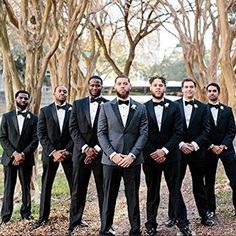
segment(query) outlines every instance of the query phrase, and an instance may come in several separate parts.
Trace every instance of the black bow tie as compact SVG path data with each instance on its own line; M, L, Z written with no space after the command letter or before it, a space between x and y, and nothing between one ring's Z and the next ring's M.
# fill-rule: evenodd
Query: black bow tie
M91 103L96 102L100 104L102 102L102 98L100 97L95 97L97 98L91 97L90 101Z
M164 106L164 101L159 101L161 102L153 102L154 107L155 106L159 106L157 105L161 106Z
M119 105L124 104L128 106L129 104L129 100L124 100L126 101L122 100L118 100L118 103Z
M192 105L194 105L194 101L192 100L190 101L185 101L185 106L190 105L194 106Z
M21 116L25 117L27 116L27 112L17 111L17 115L23 115Z
M209 104L210 108L212 108L215 107L213 108L219 109L220 105L218 104Z
M66 105L60 106L61 105L56 105L57 110L64 109L62 110L66 110Z

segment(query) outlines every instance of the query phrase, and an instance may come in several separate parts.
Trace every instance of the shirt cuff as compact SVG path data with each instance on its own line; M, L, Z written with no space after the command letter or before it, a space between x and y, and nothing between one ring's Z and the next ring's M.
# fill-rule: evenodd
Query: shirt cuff
M129 154L135 161L136 157L133 153L129 153Z
M193 146L195 151L198 151L199 149L199 148L198 144L194 141L191 142L191 143Z
M208 150L212 149L214 146L214 144L211 144L208 148Z
M86 144L84 145L83 145L81 149L83 154L84 152L85 154L85 152L88 147L88 145Z
M161 150L165 152L166 156L169 152L169 150L167 148L163 147Z
M110 160L112 160L112 158L118 153L114 152L109 156Z
M185 143L186 142L181 141L179 144L179 149L183 148L182 147Z
M55 151L56 153L56 149L54 149L49 155L50 158L52 156Z
M16 153L16 151L14 151L11 156L12 159Z
M101 149L99 145L95 145L94 148L98 154L101 150Z

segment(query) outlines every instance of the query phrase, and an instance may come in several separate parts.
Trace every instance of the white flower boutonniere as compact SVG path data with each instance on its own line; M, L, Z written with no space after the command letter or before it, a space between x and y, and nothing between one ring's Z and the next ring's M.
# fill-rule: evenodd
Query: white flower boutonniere
M32 118L31 117L30 113L28 113L26 117L28 119Z
M165 103L164 106L166 108L170 107L169 106L169 103Z
M137 105L133 104L131 105L131 109L136 110L136 106Z
M71 111L72 109L72 107L69 107L68 111Z
M193 105L196 110L198 107L198 106L199 105L195 104Z
M224 110L224 106L221 105L220 108L221 112L222 111Z

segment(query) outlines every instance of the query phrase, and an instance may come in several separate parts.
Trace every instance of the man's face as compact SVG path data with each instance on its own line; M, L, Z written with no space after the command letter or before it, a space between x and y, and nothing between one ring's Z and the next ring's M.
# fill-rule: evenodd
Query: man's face
M217 102L218 101L219 93L219 92L215 86L209 86L207 89L207 96L209 100L209 101L213 102Z
M54 97L56 102L62 104L67 100L68 95L68 91L66 87L61 85L57 87L54 93Z
M183 97L186 99L193 99L195 95L196 91L196 88L193 82L191 81L187 81L185 82L184 83L182 89Z
M16 106L22 110L24 110L28 107L29 103L29 95L25 93L19 93L15 100L16 102Z
M129 95L129 93L132 87L128 79L124 77L121 77L116 79L115 88L118 98L119 97L123 99L126 99Z
M162 79L158 79L158 78L154 80L150 86L150 90L153 97L157 99L162 99L166 90L166 86L164 84L161 80Z
M89 82L88 91L89 89L89 94L93 97L99 97L101 93L102 87L102 82L98 79L91 79Z

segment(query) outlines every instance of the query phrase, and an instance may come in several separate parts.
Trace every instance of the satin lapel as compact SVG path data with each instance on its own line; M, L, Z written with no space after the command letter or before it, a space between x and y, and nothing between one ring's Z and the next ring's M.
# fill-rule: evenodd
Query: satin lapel
M52 116L54 120L56 125L57 125L59 131L60 129L58 118L55 104L52 104L51 106L51 110Z
M130 100L130 106L128 115L125 128L127 128L129 125L133 117L133 115L134 115L137 108L136 109L132 108L132 104L133 105L137 106L132 102L134 101Z
M219 123L222 118L222 117L224 110L223 111L220 107L218 110L217 120L216 125L217 127ZM222 106L223 108L222 104L219 104L221 108Z
M89 97L87 97L85 101L84 99L84 104L81 104L84 106L84 110L86 118L90 127L92 127L90 114L90 110Z
M184 123L184 127L187 128L186 120L184 110L183 104L183 100L181 99L179 102L180 109L181 113L182 118L183 116Z
M17 118L16 111L14 110L11 114L13 123L16 130L19 135L19 132L20 134L19 129Z
M25 131L30 122L30 118L32 117L27 118L27 117L24 119L24 121L22 129L21 135L24 134ZM29 115L30 117L31 115L29 112L27 116Z
M169 109L171 109L167 106L165 106L167 104L168 106L167 102L168 104L168 101L164 100L165 105L163 106L163 111L161 123L161 127L163 125L167 117Z
M121 117L118 106L117 101L116 99L112 101L111 105L114 112L115 113L118 120L123 127L122 117L121 119Z
M158 127L158 126L155 113L153 103L151 100L147 105L146 107L148 112L153 120L153 121L157 127Z
M197 109L200 109L193 106L191 115L189 125L190 127L196 115L197 111ZM196 104L195 102L194 105Z
M67 123L68 123L68 122L70 115L71 111L69 111L70 106L68 105L70 104L66 104L66 108L64 121L63 124L62 133L63 133Z

